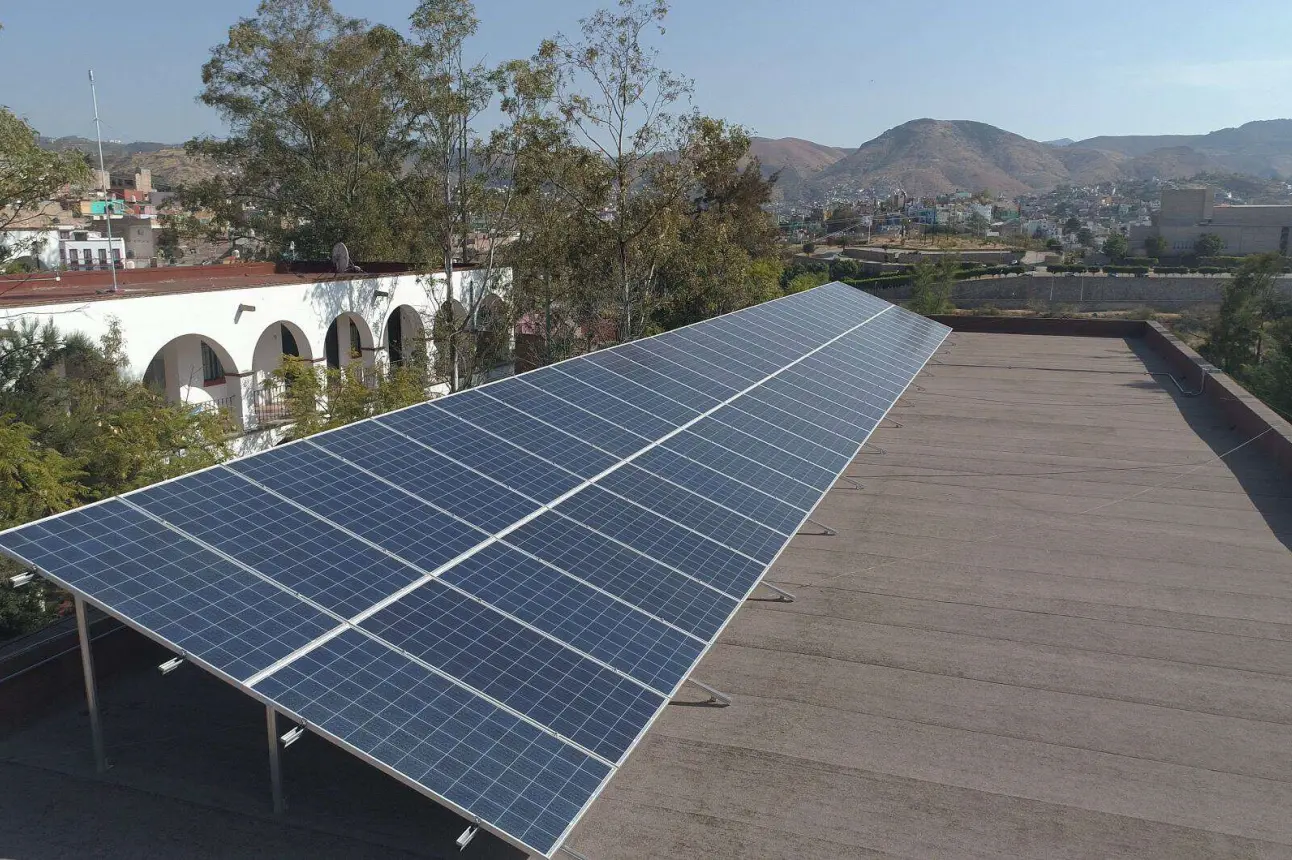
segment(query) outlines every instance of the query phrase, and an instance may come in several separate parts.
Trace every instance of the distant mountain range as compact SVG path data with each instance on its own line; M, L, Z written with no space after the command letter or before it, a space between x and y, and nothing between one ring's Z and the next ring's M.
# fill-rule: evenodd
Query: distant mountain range
M916 196L986 189L1009 195L1033 193L1065 184L1084 184L1131 179L1188 179L1202 172L1246 174L1264 178L1292 176L1292 120L1283 119L1253 122L1203 135L1105 136L1079 141L1063 139L1041 143L980 122L919 119L897 126L854 150L822 145L799 139L755 139L752 148L767 172L782 169L780 193L788 199L849 195L865 188L887 192L899 189Z
M118 176L144 168L151 169L154 188L165 190L213 176L215 170L200 159L186 153L182 144L171 144L152 142L103 142L104 163L110 173ZM38 141L43 148L59 151L77 150L91 157L91 162L97 167L97 141L81 137L42 138Z
M1079 185L1133 179L1188 179L1203 172L1244 174L1267 179L1292 176L1292 118L1258 121L1201 135L1103 136L1074 142L1068 138L1041 143L981 122L919 119L897 126L854 149L824 145L798 138L753 138L750 149L766 173L781 172L776 192L786 200L810 200L826 196L847 197L865 189L888 193L900 189L914 196L985 190L1015 196L1049 190L1061 184ZM152 142L104 143L105 161L114 173L150 167L157 187L172 187L211 175L211 167L185 154L182 146ZM95 153L95 142L84 138L41 139L42 146Z

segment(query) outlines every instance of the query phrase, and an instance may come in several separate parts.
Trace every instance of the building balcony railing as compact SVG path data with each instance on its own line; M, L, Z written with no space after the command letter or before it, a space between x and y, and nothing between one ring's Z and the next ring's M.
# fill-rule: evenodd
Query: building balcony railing
M290 411L283 384L275 380L263 384L254 390L252 410L245 423L247 430L258 429L291 421Z

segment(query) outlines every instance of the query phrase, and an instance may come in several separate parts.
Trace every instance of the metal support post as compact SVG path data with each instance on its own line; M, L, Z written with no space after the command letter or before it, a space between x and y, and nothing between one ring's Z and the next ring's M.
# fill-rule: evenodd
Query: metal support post
M731 697L710 686L692 678L687 678L685 683L689 683L699 688L710 695L709 703L724 707L731 705Z
M589 860L586 856L578 852L573 849L563 845L560 849L558 853L563 853L576 860Z
M863 490L864 486L850 476L843 475L845 476L840 476L839 481L846 481L850 486L845 487L846 489Z
M816 524L822 531L808 532L799 531L798 535L825 536L837 536L837 531L813 519L809 518L804 522Z
M86 697L91 727L93 747L97 772L102 773L107 770L108 764L106 759L100 717L96 685L85 605L83 599L76 595L74 601L85 686Z
M795 596L791 593L765 581L760 583L760 586L767 588L779 596L776 602L782 602L791 603L796 600Z
M285 813L285 801L283 792L281 763L280 759L279 740L276 728L276 711L272 705L266 705L267 734L274 814L279 815Z

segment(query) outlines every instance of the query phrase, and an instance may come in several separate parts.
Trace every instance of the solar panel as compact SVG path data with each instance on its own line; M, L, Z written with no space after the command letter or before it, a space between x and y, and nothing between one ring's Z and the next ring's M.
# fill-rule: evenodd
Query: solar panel
M322 735L530 853L551 856L851 459L946 336L948 329L847 286L829 285L368 420L0 534L1 549Z

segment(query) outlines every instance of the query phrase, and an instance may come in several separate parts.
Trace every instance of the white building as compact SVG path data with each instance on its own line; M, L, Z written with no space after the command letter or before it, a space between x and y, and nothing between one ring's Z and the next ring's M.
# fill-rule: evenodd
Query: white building
M19 228L0 232L0 248L5 249L0 258L6 261L33 257L39 269L50 270L59 267L60 253L60 237L58 229Z
M110 241L104 234L94 231L72 228L58 228L58 268L65 268L70 270L87 269L107 269L109 256L119 268L126 256L125 239L114 236Z
M14 328L23 321L52 322L61 331L102 337L115 319L121 329L129 374L152 383L172 401L207 408L222 407L249 436L239 447L245 451L275 441L259 431L270 429L281 415L271 376L287 354L327 367L343 368L355 363L371 368L412 357L408 351L420 347L434 352L429 334L448 294L444 273L409 273L388 275L278 274L270 264L119 270L120 296L106 294L110 272L65 273L57 284L27 284L27 290L0 290L0 330ZM454 295L457 315L483 292L483 273L471 269L454 271ZM500 298L509 285L510 273L503 270L498 294L483 294L482 307Z

